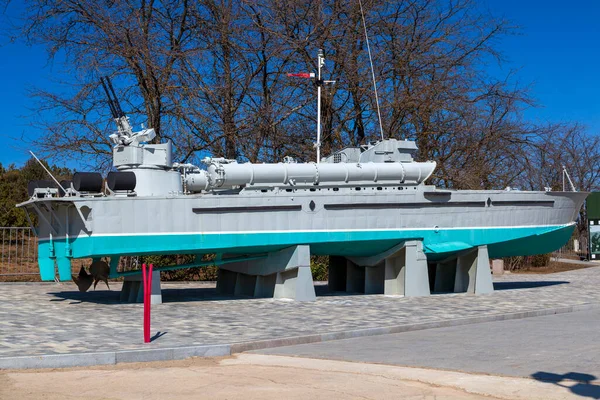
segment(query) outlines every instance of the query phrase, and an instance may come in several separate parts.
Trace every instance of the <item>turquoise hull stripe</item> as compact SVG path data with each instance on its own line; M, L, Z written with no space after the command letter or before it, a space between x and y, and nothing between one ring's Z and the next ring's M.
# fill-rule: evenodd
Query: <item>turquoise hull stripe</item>
M429 260L434 261L463 250L481 245L488 245L490 257L503 257L517 255L528 255L548 253L562 246L571 235L575 225L558 226L478 229L371 231L324 232L318 231L294 232L268 232L182 235L116 236L81 237L70 239L68 248L63 240L41 240L39 244L40 272L43 280L52 280L54 276L54 263L48 259L56 258L60 280L71 280L70 256L80 258L108 256L209 253L255 253L273 251L297 244L307 244L311 246L311 253L317 255L370 256L378 254L405 240L423 240L425 252Z

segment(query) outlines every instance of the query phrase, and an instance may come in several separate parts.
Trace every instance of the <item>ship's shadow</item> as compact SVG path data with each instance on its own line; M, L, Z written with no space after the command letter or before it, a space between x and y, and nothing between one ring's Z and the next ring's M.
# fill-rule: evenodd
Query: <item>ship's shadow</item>
M514 282L493 282L494 290L504 290L523 289L527 289L545 287L558 285L569 284L569 281L518 281Z
M121 295L120 290L94 290L83 293L78 291L70 291L50 292L46 294L54 297L49 301L56 302L61 302L66 301L70 304L89 303L112 305L134 304L127 301L121 301ZM215 288L208 287L206 288L162 288L162 299L163 303L191 302L228 300L249 298L242 296L228 296L217 293Z
M162 299L164 303L191 302L214 301L249 299L254 298L247 296L238 296L224 295L217 292L216 288L212 287L201 288L195 287L191 288L187 287L170 287L162 289ZM74 290L57 292L56 290L47 294L53 297L50 301L55 302L69 301L70 304L87 303L91 303L111 305L127 304L129 302L121 302L120 297L120 290L92 290L84 293ZM519 282L494 282L494 289L498 291L504 290L527 289L545 287L571 283L567 281L521 281ZM361 293L330 291L327 285L322 283L315 283L315 292L318 297L369 296ZM441 293L431 293L437 295Z
M196 287L191 288L187 287L171 287L162 289L162 303L193 302L255 299L254 297L241 295L239 296L225 295L218 293L215 287L200 288ZM89 303L112 305L128 304L130 302L122 302L120 298L120 289L110 290L105 289L101 290L91 290L87 292L80 292L75 290L63 291L54 291L46 293L53 297L49 301L56 302L61 302L66 301L70 304ZM316 282L314 286L317 297L326 296L356 296L365 295L360 293L340 292L329 291L328 286L322 282Z

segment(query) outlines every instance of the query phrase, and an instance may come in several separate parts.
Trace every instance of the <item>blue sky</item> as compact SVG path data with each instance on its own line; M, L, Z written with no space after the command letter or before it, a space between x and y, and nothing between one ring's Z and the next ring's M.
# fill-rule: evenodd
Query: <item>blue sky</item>
M505 37L499 46L507 61L500 67L490 66L490 72L500 77L511 69L518 69L517 79L522 85L531 85L531 93L541 107L526 110L526 117L537 122L579 122L587 126L592 134L600 133L600 0L572 0L568 2L556 0L478 0L481 5L495 15L505 17L520 27L518 35ZM56 87L52 80L60 71L60 66L49 64L43 48L39 47L28 47L21 43L7 44L3 41L0 47L0 150L0 163L7 165L11 163L21 164L29 158L26 147L20 140L21 136L30 137L34 132L24 117L31 113L32 102L27 96L27 89L35 86L47 89Z
M21 164L30 157L25 146L21 141L22 136L27 137L32 135L34 131L28 124L26 116L31 114L32 101L27 95L28 90L35 86L47 88L53 86L51 73L58 68L48 64L43 47L29 47L19 44L11 44L0 47L0 139L2 143L0 147L0 163L6 166L12 163Z
M600 130L600 0L573 0L569 1L549 0L486 0L487 8L495 15L504 16L520 27L519 34L504 38L499 47L509 61L502 67L506 70L514 68L518 69L518 79L523 84L532 84L531 93L537 100L540 107L527 111L526 116L534 120L556 122L560 121L577 122L587 125L591 133L597 134Z

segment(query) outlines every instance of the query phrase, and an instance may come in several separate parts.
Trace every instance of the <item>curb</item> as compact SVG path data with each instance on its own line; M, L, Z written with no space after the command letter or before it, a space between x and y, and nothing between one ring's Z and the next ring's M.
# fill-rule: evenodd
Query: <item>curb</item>
M6 357L0 357L0 370L7 369L59 368L77 367L101 365L113 365L119 363L134 362L166 361L183 359L193 357L208 357L227 356L231 354L231 346L227 344L218 344L216 345L205 345L168 348L125 350L110 352L75 353L59 354L53 354L34 356Z
M600 308L600 303L589 303L579 305L491 315L422 323L343 331L283 338L228 344L205 345L149 349L122 350L111 352L53 354L34 356L0 357L0 369L64 368L103 365L113 365L119 363L181 360L192 357L208 357L227 356L237 353L255 350L352 338L390 334L430 329L460 326L488 322L494 322L560 314L596 309Z

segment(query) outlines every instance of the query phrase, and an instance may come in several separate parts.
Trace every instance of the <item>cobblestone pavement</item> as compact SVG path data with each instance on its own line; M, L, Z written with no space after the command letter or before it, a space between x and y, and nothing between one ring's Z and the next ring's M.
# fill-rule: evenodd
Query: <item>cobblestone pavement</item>
M289 301L266 299L237 299L217 297L213 284L199 283L163 283L163 304L152 307L152 333L161 332L162 336L148 345L143 343L142 332L143 304L119 304L120 283L111 284L112 291L100 290L80 294L72 282L56 284L22 284L0 283L0 357L188 346L192 345L233 343L370 328L439 321L451 319L600 303L600 266L581 270L545 275L510 274L495 278L495 292L489 295L443 294L415 298L389 297L381 295L320 295L315 302L300 303ZM326 287L318 285L317 292L325 292Z

